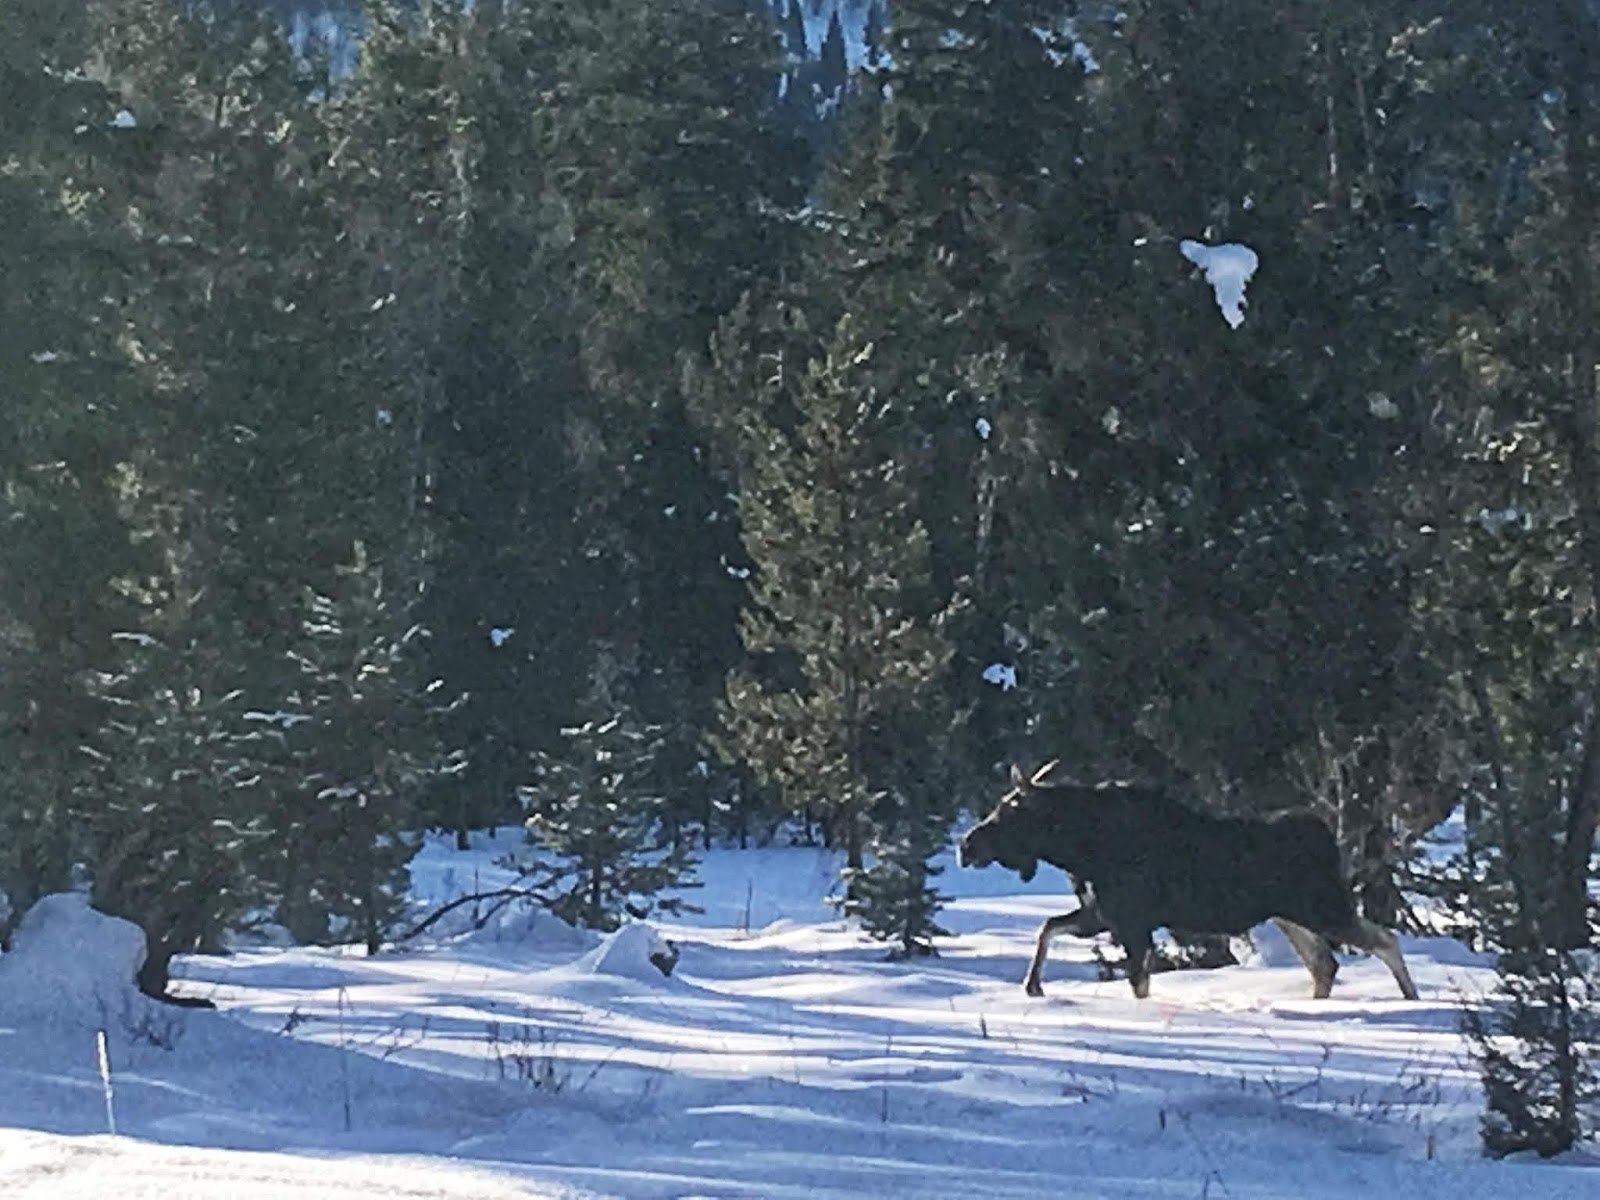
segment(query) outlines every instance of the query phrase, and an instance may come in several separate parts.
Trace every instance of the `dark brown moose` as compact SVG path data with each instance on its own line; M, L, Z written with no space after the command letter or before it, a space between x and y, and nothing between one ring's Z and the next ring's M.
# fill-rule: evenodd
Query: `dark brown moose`
M960 840L958 863L976 868L999 863L1031 881L1041 860L1068 872L1079 891L1080 909L1044 921L1024 984L1029 995L1042 995L1040 978L1050 939L1064 932L1086 937L1108 930L1126 952L1128 976L1136 997L1147 997L1152 933L1159 928L1218 934L1241 934L1268 919L1279 927L1312 975L1314 997L1328 997L1338 968L1330 943L1372 952L1387 965L1407 1000L1418 996L1394 934L1359 916L1342 873L1337 844L1327 827L1310 813L1288 813L1265 818L1214 817L1186 807L1156 788L1117 783L1090 786L1051 781L1052 761L1029 778L1012 766L1011 787L991 813Z

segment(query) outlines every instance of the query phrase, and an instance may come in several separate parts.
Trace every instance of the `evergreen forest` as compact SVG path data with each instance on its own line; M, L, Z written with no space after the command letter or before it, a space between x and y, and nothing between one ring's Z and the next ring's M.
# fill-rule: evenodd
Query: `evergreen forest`
M696 849L810 839L841 850L840 905L899 957L938 949L937 851L1002 793L1011 764L1159 783L1220 814L1310 807L1334 828L1365 914L1401 926L1419 889L1455 907L1466 936L1501 953L1514 1025L1482 1030L1491 1151L1558 1150L1582 1134L1580 1053L1594 1036L1594 865L1600 773L1600 14L1586 0L896 0L820 11L811 0L351 0L338 19L240 0L0 0L0 935L41 896L78 887L146 931L145 990L162 995L172 959L270 924L307 943L390 944L410 926L405 869L422 833L527 823L557 913L605 929L691 883ZM1419 873L1418 840L1459 810L1466 847L1448 872ZM1208 247L1249 247L1253 272L1229 280ZM1504 1047L1506 1034L1553 1050L1565 1076ZM1558 1077L1553 1108L1524 1097Z

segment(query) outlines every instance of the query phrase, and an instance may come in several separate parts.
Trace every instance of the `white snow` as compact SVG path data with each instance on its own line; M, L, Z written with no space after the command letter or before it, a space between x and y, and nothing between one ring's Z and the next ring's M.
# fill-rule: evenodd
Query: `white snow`
M1075 62L1086 75L1098 72L1100 68L1091 48L1077 36L1075 21L1069 15L1059 18L1054 28L1039 26L1032 27L1032 31L1044 47L1046 55L1054 66L1060 66L1069 60Z
M243 713L243 719L274 725L286 729L314 719L310 714L281 710L270 712L253 710Z
M653 959L661 955L670 960L673 954L665 939L651 926L644 922L631 922L622 926L579 960L575 968L582 973L631 979L647 983L660 982L665 976Z
M515 631L514 627L492 627L489 631L488 636L492 645L497 648L503 646L513 635Z
M136 117L126 108L119 110L112 119L111 123L113 127L121 129L131 129L137 126Z
M1476 517L1477 522L1487 531L1496 532L1512 526L1519 526L1525 530L1532 529L1534 524L1532 515L1514 505L1498 510L1480 509Z
M988 665L984 670L982 676L985 681L998 686L1004 691L1012 690L1018 686L1016 669L1014 665L996 662Z
M840 859L826 849L780 846L706 853L697 916L628 925L611 938L553 937L545 919L508 909L504 930L527 918L528 939L503 941L468 921L440 938L368 959L352 949L261 949L178 960L179 990L215 1000L219 1013L155 1009L140 1022L110 1014L119 1137L107 1137L91 1030L5 1000L126 990L138 947L126 927L95 917L75 898L53 898L0 960L0 1195L36 1200L264 1200L286 1196L461 1200L529 1196L870 1198L1223 1197L1322 1200L1593 1197L1597 1174L1583 1163L1487 1162L1477 1155L1480 1092L1456 1028L1457 999L1479 994L1493 975L1482 960L1450 940L1402 938L1423 999L1404 1002L1380 963L1346 956L1331 1000L1311 1001L1306 971L1262 930L1249 966L1156 975L1150 1000L1135 1001L1124 979L1101 980L1093 943L1061 938L1053 948L1041 1001L1019 987L1038 921L1066 907L1067 880L1047 867L1027 886L1004 869L964 870L942 855L943 923L955 933L936 959L897 964L827 906ZM418 908L517 882L504 859L524 841L514 826L456 852L448 837L430 837L411 870ZM670 980L647 963L656 936L676 942L683 954Z
M1218 308L1230 326L1236 330L1244 321L1245 289L1259 265L1258 255L1250 247L1236 243L1228 243L1212 246L1188 239L1180 242L1179 248L1186 259L1203 270L1207 282L1212 286Z
M985 418L981 416L976 419L974 424L975 430L980 439L986 440L990 437L992 430L991 423Z
M432 1159L372 1154L296 1154L229 1151L106 1136L68 1137L0 1127L0 1193L10 1200L237 1200L524 1200L536 1196L577 1196L582 1193L561 1186L540 1187L506 1178L486 1168L460 1165L446 1158Z
M15 1021L93 1029L128 1013L137 1019L149 1002L136 991L135 978L146 957L143 931L129 922L101 914L90 907L86 896L72 892L45 896L24 914L13 937L11 952L0 957L0 1026Z

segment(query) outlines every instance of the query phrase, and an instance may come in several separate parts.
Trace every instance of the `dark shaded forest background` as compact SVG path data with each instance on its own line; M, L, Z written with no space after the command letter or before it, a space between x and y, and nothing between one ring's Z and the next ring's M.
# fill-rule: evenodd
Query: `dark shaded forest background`
M812 836L846 850L847 907L907 954L928 949L939 897L927 864L959 812L988 804L1012 761L1160 781L1221 812L1311 805L1336 829L1368 914L1397 921L1416 837L1464 805L1467 848L1445 888L1471 894L1494 943L1563 953L1591 939L1586 897L1600 796L1600 451L1596 424L1597 16L1582 0L1195 0L1191 3L917 0L822 10L733 0L379 0L309 15L301 5L187 0L2 0L0 47L0 881L12 922L40 895L79 884L147 930L156 992L174 953L218 947L226 930L272 921L306 942L392 937L417 832L523 821L571 868L567 913L598 924L687 871L694 846ZM1178 241L1244 242L1260 255L1242 328L1228 327Z

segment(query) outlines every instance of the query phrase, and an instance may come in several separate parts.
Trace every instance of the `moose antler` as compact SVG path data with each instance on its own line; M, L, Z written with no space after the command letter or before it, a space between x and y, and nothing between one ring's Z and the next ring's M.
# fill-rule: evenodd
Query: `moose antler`
M1050 761L1038 769L1030 779L1030 786L1039 788L1051 786L1044 781L1059 763L1059 759Z

